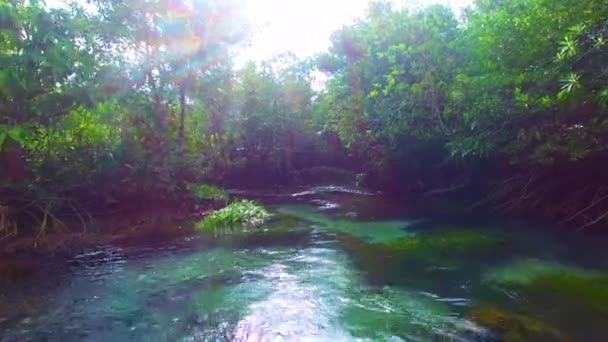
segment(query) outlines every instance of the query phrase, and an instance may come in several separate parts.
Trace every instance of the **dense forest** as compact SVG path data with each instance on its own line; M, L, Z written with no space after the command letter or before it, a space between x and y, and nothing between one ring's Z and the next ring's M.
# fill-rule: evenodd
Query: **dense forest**
M365 16L333 33L330 50L305 60L286 53L266 62L250 62L235 68L234 53L247 44L250 30L238 1L214 0L94 0L53 8L38 0L0 0L0 238L79 229L94 217L151 205L180 206L189 194L189 185L201 183L245 187L289 186L336 168L355 173L358 185L430 204L457 203L459 209L541 219L576 230L601 229L608 221L608 180L604 174L608 159L608 6L601 0L480 0L460 14L441 4L419 8L395 8L387 2L372 2Z

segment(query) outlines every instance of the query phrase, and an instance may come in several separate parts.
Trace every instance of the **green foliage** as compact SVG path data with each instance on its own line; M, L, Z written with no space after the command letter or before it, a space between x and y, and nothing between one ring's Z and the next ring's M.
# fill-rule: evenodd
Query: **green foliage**
M331 130L335 130L347 146L367 149L374 142L394 151L381 157L408 161L417 158L421 151L403 148L404 141L418 140L426 144L443 144L443 155L455 159L479 160L501 155L517 163L554 163L562 159L579 159L604 149L597 139L605 129L605 110L597 109L591 116L576 115L586 107L590 110L605 103L601 90L607 80L605 72L606 62L600 55L606 51L605 41L608 34L605 23L608 12L600 1L553 0L481 1L464 13L464 22L459 22L448 7L430 6L420 10L394 9L383 5L383 11L373 11L363 20L334 34L333 45L328 54L319 57L319 67L334 75L318 102L319 115ZM324 68L331 60L332 68ZM579 157L581 145L585 152Z
M162 2L149 0L93 0L94 12L74 2L62 8L52 8L39 1L0 1L0 185L25 197L72 195L85 188L96 195L113 191L124 197L152 193L172 197L186 180L239 178L244 169L268 176L270 182L287 182L298 168L340 163L347 154L360 171L378 175L385 179L406 179L421 190L425 185L446 178L436 165L449 165L461 171L481 162L501 170L505 163L515 168L560 166L564 163L580 163L605 155L608 144L607 27L608 8L602 0L479 0L459 18L448 6L434 5L418 9L393 7L385 2L373 2L366 17L333 33L329 50L314 60L300 60L289 53L236 70L229 51L247 38L247 22L238 1L203 0ZM314 67L330 76L322 93L313 91Z
M252 201L244 200L240 200L232 203L224 208L211 213L201 221L196 224L196 229L202 231L228 232L234 229L241 230L245 230L259 227L263 224L270 218L270 214L263 207Z
M46 126L38 125L31 136L23 146L30 159L30 167L36 172L46 173L46 177L59 181L73 182L73 179L65 179L64 175L83 177L79 181L86 181L91 179L115 164L118 150L120 146L121 128L116 124L120 118L118 110L120 110L116 103L99 103L93 110L81 107L75 109L66 114L53 125Z
M188 189L194 198L204 200L213 200L225 202L229 201L229 196L227 192L220 188L211 185L203 184L189 184Z
M238 80L233 91L234 99L234 111L226 128L234 134L235 142L240 147L247 166L267 170L280 170L284 173L293 172L293 165L297 148L316 138L310 126L313 94L309 63L296 59L293 55L285 54L258 65L252 62L245 65L242 69L237 71Z
M0 113L6 116L7 124L22 124L32 119L47 120L60 115L74 106L76 98L82 94L82 87L91 80L96 70L93 38L90 34L91 24L82 12L57 9L47 10L41 1L22 2L18 1L3 1L0 5L0 15L2 19L0 30L0 94Z
M7 141L11 141L16 143L21 146L24 146L26 143L28 131L24 126L14 126L10 127L6 125L0 125L0 153L4 146Z

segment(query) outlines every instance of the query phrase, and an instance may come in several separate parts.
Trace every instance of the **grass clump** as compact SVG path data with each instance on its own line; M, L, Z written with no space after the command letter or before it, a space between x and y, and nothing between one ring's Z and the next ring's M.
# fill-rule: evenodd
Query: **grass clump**
M258 227L267 221L271 217L266 209L260 205L252 201L246 200L241 200L234 202L222 209L213 212L196 224L196 229L200 231L215 231L219 230L226 231L230 231L234 229L243 229L245 230Z
M225 202L229 201L229 196L227 192L220 188L211 185L203 184L189 184L188 189L193 197L200 200L213 200Z

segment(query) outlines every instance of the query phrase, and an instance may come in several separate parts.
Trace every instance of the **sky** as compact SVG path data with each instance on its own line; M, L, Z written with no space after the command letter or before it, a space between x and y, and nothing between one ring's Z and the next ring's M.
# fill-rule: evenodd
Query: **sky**
M247 16L252 28L251 38L247 46L238 50L236 58L237 66L242 65L249 60L263 61L283 52L293 52L296 56L304 58L326 50L330 44L330 37L332 33L343 26L353 22L357 18L365 15L369 0L244 0ZM417 6L438 3L448 4L458 11L470 4L474 0L392 0L396 6ZM48 6L59 6L64 0L45 0Z
M290 51L301 57L307 57L326 50L330 44L330 37L333 32L343 26L352 22L365 14L369 0L247 0L247 12L253 28L253 33L250 46L241 51L237 58L237 65L247 60L262 60L270 58L275 54ZM441 3L448 4L458 11L470 4L473 0L416 0L416 4L425 4ZM397 7L406 4L412 4L415 0L393 0Z

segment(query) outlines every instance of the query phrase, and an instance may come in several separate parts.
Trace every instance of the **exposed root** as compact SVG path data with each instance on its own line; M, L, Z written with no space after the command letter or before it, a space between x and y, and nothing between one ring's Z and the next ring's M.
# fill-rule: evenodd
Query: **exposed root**
M579 232L600 222L606 218L608 218L608 211L604 213L590 222L587 223L579 227L578 227L576 231Z
M88 229L87 227L87 223L83 216L83 215L77 208L78 205L73 201L69 201L69 205L71 209L72 209L79 219L82 225L82 234L87 233ZM93 221L91 216L88 212L84 211L84 213L88 216L89 222Z
M607 199L608 199L608 195L605 195L600 198L596 198L596 196L594 196L594 197L589 205L580 210L573 215L566 219L560 222L561 223L566 223L571 221L575 219L584 213L588 211L596 206L600 203ZM600 191L599 188L597 193L596 191L596 194Z
M470 209L486 207L491 211L511 214L515 213L536 216L542 216L560 224L578 225L577 232L592 226L608 222L608 185L599 180L592 184L593 179L570 178L567 174L558 178L553 174L546 174L538 172L529 172L497 183L486 197L471 206Z
M58 233L63 233L68 231L68 228L66 224L55 216L50 210L50 203L48 203L44 208L37 205L37 207L41 212L43 216L40 227L38 229L34 243L34 247L38 246L40 242L44 237L47 233L50 227L54 228Z
M8 206L4 205L0 205L0 240L5 239L18 234L18 228L17 221L14 214L14 209Z

